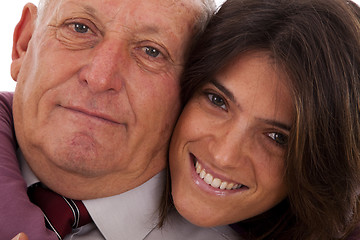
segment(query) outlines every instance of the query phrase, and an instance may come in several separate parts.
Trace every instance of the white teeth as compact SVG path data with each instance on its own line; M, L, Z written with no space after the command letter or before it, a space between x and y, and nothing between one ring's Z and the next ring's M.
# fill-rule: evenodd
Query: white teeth
M212 175L208 173L207 175L206 173L204 180L207 184L211 185L211 184L213 180L213 176Z
M202 169L201 165L197 162L196 167L196 171L198 175L200 173Z
M199 176L202 179L208 184L215 188L218 188L222 190L233 190L241 188L244 185L232 183L229 183L218 178L214 178L210 173L206 173L205 169L202 168L201 164L196 161L195 168L196 168L196 172Z
M211 184L211 186L215 188L219 188L222 182L221 181L219 178L214 178Z
M206 173L204 169L202 170L201 171L199 175L201 179L205 179L204 178L206 174Z
M220 186L221 191L222 190L226 189L226 186L229 184L226 182L222 182Z
M226 187L227 190L231 190L233 188L234 184L235 183L229 183Z

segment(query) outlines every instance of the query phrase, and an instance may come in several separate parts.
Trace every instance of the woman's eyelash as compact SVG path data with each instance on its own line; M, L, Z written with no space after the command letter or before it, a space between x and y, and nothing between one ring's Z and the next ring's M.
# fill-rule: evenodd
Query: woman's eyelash
M277 132L269 132L271 133L267 133L267 136L272 139L275 143L276 144L282 147L286 147L288 143L288 136L284 134Z
M217 107L219 107L225 110L227 110L226 101L224 98L217 94L210 92L205 92L205 94L210 102Z

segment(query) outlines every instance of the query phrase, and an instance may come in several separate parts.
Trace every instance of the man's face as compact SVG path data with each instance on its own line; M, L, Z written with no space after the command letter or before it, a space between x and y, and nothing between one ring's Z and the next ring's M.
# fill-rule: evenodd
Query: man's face
M181 72L186 48L192 33L195 14L194 1L149 0L63 0L51 1L39 23L35 26L34 6L28 5L24 12L23 17L15 33L12 73L14 79L18 82L14 99L14 116L17 136L21 148L30 166L41 181L57 192L76 198L91 198L116 194L136 187L164 168L169 138L179 111L179 92L178 79ZM81 186L71 187L76 182ZM34 26L34 31L27 30Z

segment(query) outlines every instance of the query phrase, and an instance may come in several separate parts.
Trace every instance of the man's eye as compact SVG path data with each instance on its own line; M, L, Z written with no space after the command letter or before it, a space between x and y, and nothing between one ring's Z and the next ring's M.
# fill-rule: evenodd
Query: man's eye
M160 51L155 48L151 47L146 46L148 47L143 47L144 52L149 56L154 58L158 57L161 53Z
M286 146L288 143L288 137L286 135L279 133L273 132L275 133L268 133L267 135L272 139L278 144L282 146Z
M74 30L79 33L86 33L90 30L89 27L83 24L79 23L74 23L73 26Z
M208 98L211 102L212 103L218 107L223 108L225 110L227 110L226 103L225 105L225 100L223 98L216 94L211 93L207 93L207 96Z

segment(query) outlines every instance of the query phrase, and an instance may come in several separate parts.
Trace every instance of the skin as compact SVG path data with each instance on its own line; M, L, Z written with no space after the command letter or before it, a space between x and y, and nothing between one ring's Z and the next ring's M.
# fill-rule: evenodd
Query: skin
M17 26L14 35L13 60L11 68L12 76L17 83L14 99L14 117L17 139L26 160L38 178L51 189L68 197L81 200L115 195L136 187L143 183L162 170L165 166L169 138L179 112L179 90L178 81L182 68L186 48L193 33L195 16L200 9L200 1L147 0L64 0L51 1L39 19L37 19L37 8L30 3L25 6L21 20Z
M240 57L215 76L215 80L208 83L195 94L185 107L175 128L170 147L170 164L172 183L172 193L175 205L180 214L194 224L205 227L234 223L258 215L274 206L286 197L287 191L283 177L284 169L284 157L287 147L286 142L294 115L292 100L289 89L285 83L286 79L282 75L275 67L266 53L258 52L251 52ZM243 184L244 186L235 190L229 190L211 186L199 177L194 166L195 160L200 163L205 172L228 183Z
M11 239L14 240L28 240L28 239L27 235L23 233L20 233L13 238Z

